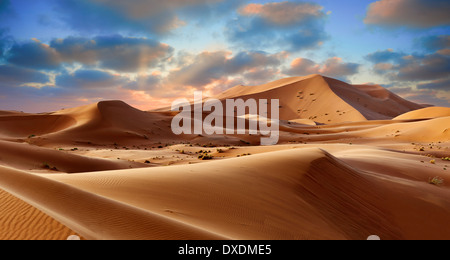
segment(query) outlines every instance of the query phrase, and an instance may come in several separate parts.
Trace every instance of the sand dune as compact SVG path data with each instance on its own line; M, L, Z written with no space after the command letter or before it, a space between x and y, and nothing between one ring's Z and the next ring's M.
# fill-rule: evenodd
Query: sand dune
M66 240L69 236L78 234L37 209L0 189L0 240Z
M94 142L105 144L120 144L124 140L128 143L133 142L138 143L150 140L159 140L164 139L167 135L173 139L177 137L171 135L170 129L171 117L165 115L161 113L149 113L138 110L120 101L108 101L84 107L61 111L54 113L56 115L63 115L70 116L78 122L72 127L48 136L48 138L61 142L65 140L78 140L78 142Z
M38 147L27 144L22 144L0 141L0 165L4 165L24 170L34 170L53 173L57 172L74 173L111 170L122 169L128 169L132 167L137 168L146 167L146 165L128 161L100 159L101 158L92 158L71 154L67 151L63 151Z
M94 195L60 183L27 173L2 167L0 167L0 184L5 190L31 204L81 234L88 239L191 239L223 239L223 237L163 217L143 210Z
M382 139L388 139L400 141L417 142L446 142L450 141L450 117L439 118L416 122L400 123L387 125L365 130L358 133L358 136L363 137L368 137Z
M48 144L83 145L91 146L93 143L112 146L117 145L124 144L161 141L165 139L178 139L169 131L172 116L165 113L151 113L138 110L120 101L105 101L96 104L44 114L5 114L0 117L0 138L11 141L26 141L35 145L44 146Z
M176 114L165 109L149 112L140 111L120 101L106 101L86 106L39 114L0 111L0 239L64 239L75 232L87 239L362 239L375 234L384 239L450 239L450 187L449 162L439 158L450 156L450 108L429 108L406 101L380 86L353 85L317 75L289 78L259 86L235 87L216 97L222 100L229 98L281 99L280 145L259 147L260 135L174 135L170 128L171 120ZM437 176L444 182L440 185L430 185L430 179ZM212 161L202 160L204 154L210 154Z
M347 151L329 146L336 157L322 149L312 148L288 150L195 165L80 174L76 175L45 175L46 179L6 168L0 168L0 184L12 193L37 207L88 239L156 239L209 239L220 238L243 239L364 239L375 233L385 239L449 239L450 231L446 225L450 211L450 189L437 187L427 183L428 178L433 175L440 166L436 165L428 169L417 170L420 164L419 157L369 148L356 147ZM422 212L434 212L430 216Z
M204 228L234 239L320 239L333 238L362 239L377 231L390 238L396 236L383 226L383 216L369 203L358 197L363 193L367 194L366 186L357 185L365 182L364 178L358 175L331 156L317 148L312 150L286 151L239 159L232 159L233 162L221 162L183 167L183 173L176 167L152 171L144 170L129 171L126 176L121 172L117 172L71 176L50 176L48 177L118 201L161 214L179 221ZM366 224L358 223L359 214L367 214ZM323 169L335 173L333 180L324 181L332 176L324 175ZM344 215L345 211L355 212L354 216ZM316 196L327 205L319 205ZM368 211L355 213L362 208ZM322 185L333 185L331 189ZM353 194L347 194L350 189ZM180 205L179 200L185 201Z
M317 75L313 75L306 77L300 77L284 79L260 86L238 86L227 91L215 97L219 99L236 98L242 98L245 100L250 98L261 99L270 99L275 97L279 99L281 104L280 118L284 120L309 119L325 124L371 120L378 120L389 119L410 111L423 108L423 106L407 101L379 86L353 86L337 80Z
M3 113L0 117L0 136L5 136L13 138L27 138L33 136L39 135L43 135L59 131L67 128L75 124L75 120L68 116L57 115L41 114L42 115L35 114L31 114Z
M353 86L343 82L330 78L324 78L332 90L341 98L351 106L362 114L368 120L392 119L394 117L407 112L423 108L423 106L406 100L396 95L383 87L375 85L357 85Z
M430 119L442 117L450 117L450 108L442 107L428 107L430 108L426 108L406 113L395 118L393 119L396 120L406 120L425 119Z
M205 143L209 141L196 135L188 136L175 136L169 128L174 114L166 111L152 112L146 112L140 111L120 101L105 101L96 104L44 114L6 113L0 116L0 138L4 140L27 142L34 145L54 147L60 145L79 147L96 145L123 148L130 145L151 147L156 143L168 143L186 141ZM271 99L275 97L281 100L280 118L295 123L310 125L322 124L331 125L352 122L361 122L369 120L387 120L412 110L423 108L422 106L404 100L385 89L378 86L351 86L346 83L317 75L305 77L288 78L260 86L249 87L239 86L231 89L216 97L223 100L229 98L240 98ZM227 141L225 137L217 136L209 139L215 143L226 143L234 145L239 144L239 137ZM247 142L254 143L251 137L242 138Z
M169 169L134 170L127 173L117 172L71 176L50 176L56 179L83 189L171 217L184 222L200 225L206 229L237 239L325 239L329 238L354 239L363 239L370 234L379 234L386 239L397 239L407 237L407 232L400 229L401 224L392 222L390 214L397 214L404 210L420 212L421 208L387 208L385 199L391 196L401 196L395 192L389 192L377 186L378 178L361 172L319 149L299 149L265 154L244 158L185 167L181 173L181 168L175 167ZM436 225L435 218L442 224L449 206L447 201L442 214L434 217L432 223L416 222L426 228L430 225ZM416 184L403 179L405 189L411 192ZM441 194L448 199L449 191L433 191L429 188L431 194ZM414 200L414 196L404 196L401 200ZM427 206L441 210L439 203ZM428 187L426 177L422 179L424 189ZM392 180L394 186L398 180ZM386 178L383 173L380 178Z

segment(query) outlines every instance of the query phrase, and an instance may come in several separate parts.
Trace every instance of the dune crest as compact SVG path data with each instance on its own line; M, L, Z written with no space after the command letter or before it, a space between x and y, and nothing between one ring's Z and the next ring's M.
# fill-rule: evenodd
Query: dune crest
M393 119L396 120L407 120L426 119L430 119L444 117L450 117L450 108L444 107L428 107L430 108L426 108L414 111L408 112Z
M297 77L284 79L259 86L238 86L227 91L215 97L218 99L241 98L245 100L250 98L259 99L270 99L275 97L279 99L281 104L280 117L283 120L310 119L320 123L327 124L347 122L353 122L369 120L382 120L391 119L397 116L410 111L423 108L423 106L407 101L380 86L372 86L352 85L333 79L317 75L313 75L305 77Z

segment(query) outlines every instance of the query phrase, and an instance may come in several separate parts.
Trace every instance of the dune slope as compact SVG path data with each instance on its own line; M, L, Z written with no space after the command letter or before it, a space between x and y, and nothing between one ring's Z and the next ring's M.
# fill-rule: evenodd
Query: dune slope
M39 114L9 113L4 113L0 114L0 138L4 140L11 141L27 142L35 145L44 146L50 146L58 144L83 146L82 145L91 146L93 143L103 145L116 145L133 143L137 144L145 142L149 143L167 139L177 140L177 136L174 136L170 130L172 115L166 113L144 112L136 109L121 101L103 101L98 103L81 107L67 109L51 113Z
M0 141L0 165L4 165L18 169L25 170L53 170L52 173L57 172L74 173L100 171L125 169L129 169L131 166L136 167L144 167L146 166L138 163L116 160L111 160L95 158L91 158L68 153L68 152L34 146L27 144L23 144L11 142Z
M6 192L0 189L0 240L65 240L72 235L76 235L76 233L42 212L28 204L20 200Z
M411 180L403 180L398 191L394 188L399 182L397 178L390 179L382 174L379 176L359 170L321 150L312 148L276 152L204 164L155 169L144 169L85 174L68 176L60 175L47 176L49 178L128 204L234 239L364 239L373 234L377 234L386 239L412 238L411 229L402 224L408 214L414 214L418 217L408 221L408 225L415 224L424 226L422 230L438 224L443 225L449 213L449 200L428 204L422 202L426 199L425 193L436 198L449 195L449 190L434 190L430 184L422 183L416 187L425 187L426 192L414 191L416 183ZM450 237L450 230L440 233L418 232L425 239ZM430 223L425 223L421 212L424 208L437 213L432 216L426 216ZM397 196L396 203L386 203L392 196ZM400 205L412 205L416 200L420 208Z
M305 77L287 78L259 86L238 86L227 91L215 97L219 99L241 98L245 100L250 98L259 99L269 99L276 98L280 99L281 106L280 113L280 118L284 120L307 119L311 119L317 122L325 124L371 120L382 120L389 119L410 111L423 108L423 106L407 101L379 86L353 86L337 80L317 75L312 75Z
M6 191L43 211L68 227L78 232L87 239L121 239L126 240L133 239L202 239L224 239L222 237L200 229L130 206L89 193L77 189L39 176L7 168L0 167L0 186Z
M450 108L442 107L428 107L430 108L426 108L414 111L408 112L393 119L396 120L407 120L426 119L430 119L442 117L450 117Z

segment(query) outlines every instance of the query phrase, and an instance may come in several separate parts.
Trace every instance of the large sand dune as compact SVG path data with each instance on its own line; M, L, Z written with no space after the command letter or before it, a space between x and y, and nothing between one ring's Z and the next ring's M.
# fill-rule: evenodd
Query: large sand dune
M307 148L265 153L253 156L188 166L79 174L75 175L44 175L48 179L0 167L0 183L8 191L20 197L89 239L208 239L219 238L242 239L364 239L373 233L385 239L449 239L450 233L446 224L450 212L449 189L432 186L426 182L438 168L417 170L417 166L421 164L415 156L401 155L368 148L336 152L340 159L319 148ZM433 212L432 216L422 212ZM399 163L408 165L403 168Z
M440 107L428 107L430 108L426 108L409 112L399 116L394 119L395 120L406 120L425 119L432 119L440 117L450 117L450 108Z
M177 139L170 131L171 116L164 113L153 113L140 111L120 101L104 101L96 104L44 114L6 114L0 115L0 138L8 140L15 140L24 141L41 146L50 143L54 144L75 145L81 146L85 145L100 144L118 145L123 144L138 143L148 140L152 140Z
M423 106L407 101L379 86L362 86L364 85L353 86L337 80L317 75L305 77L298 77L279 80L265 85L249 87L247 86L238 86L227 91L217 96L218 99L237 98L242 98L245 100L250 98L261 99L269 99L276 98L280 99L281 108L280 111L280 118L284 120L307 119L311 119L317 122L326 124L370 120L377 120L390 119L407 112L418 109L423 108Z
M174 135L169 127L174 114L166 109L149 112L140 111L120 101L107 101L87 106L40 114L0 111L0 187L2 239L63 239L74 232L87 239L363 239L376 234L383 239L450 239L450 188L450 163L441 159L450 156L450 115L447 108L428 108L405 100L379 86L354 85L317 75L306 77L289 78L259 86L233 88L216 97L222 100L232 98L281 99L280 144L261 148L258 135ZM212 162L198 159L203 153L212 156ZM444 182L433 186L429 181L436 176Z

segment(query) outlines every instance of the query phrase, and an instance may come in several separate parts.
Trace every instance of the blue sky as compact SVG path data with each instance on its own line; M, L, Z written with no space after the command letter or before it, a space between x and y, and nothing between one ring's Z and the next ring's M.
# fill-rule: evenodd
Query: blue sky
M356 84L371 83L380 84L411 101L450 107L450 2L446 0L328 0L294 1L203 0L129 0L0 0L0 110L51 111L67 107L83 105L107 99L121 99L141 109L150 109L169 104L176 98L192 96L193 91L202 90L208 95L213 95L236 85L255 85L285 77L321 74Z

